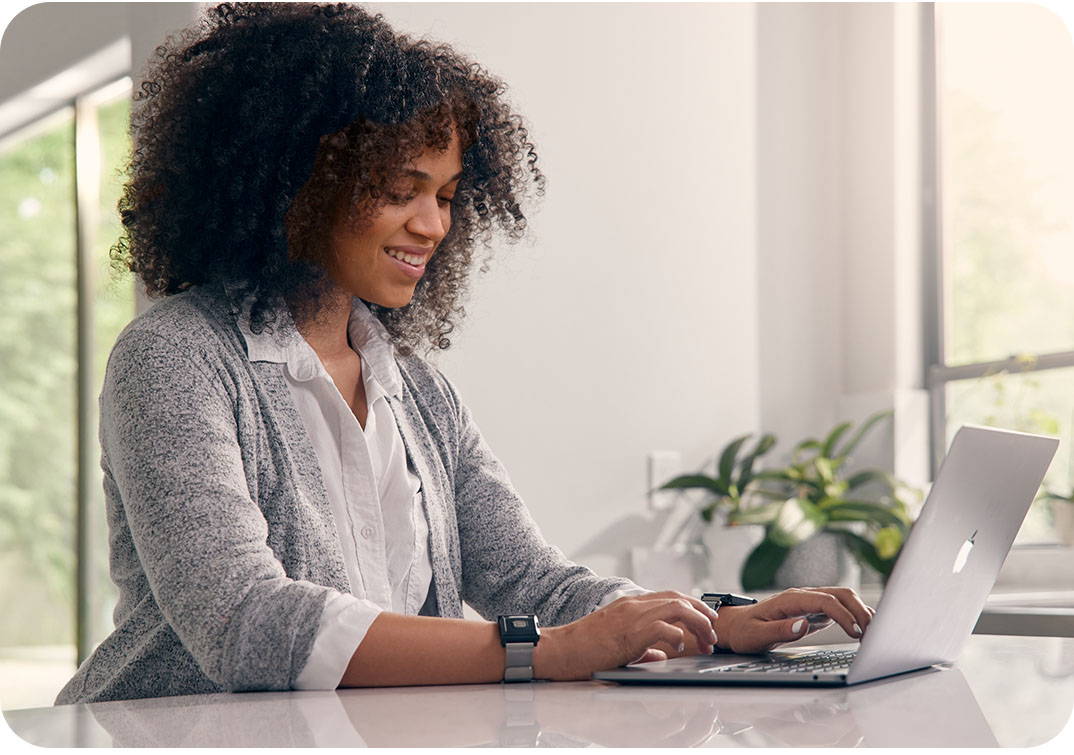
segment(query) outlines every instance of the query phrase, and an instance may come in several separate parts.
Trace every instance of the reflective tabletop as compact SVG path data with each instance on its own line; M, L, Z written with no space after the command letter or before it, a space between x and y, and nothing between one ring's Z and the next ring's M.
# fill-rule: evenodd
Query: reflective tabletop
M1030 746L1049 741L1068 724L1074 701L1074 638L974 635L956 664L839 689L744 687L623 686L602 682L465 685L327 691L202 695L6 711L7 724L25 741L44 746L274 747L279 746L601 746L624 747L737 746Z

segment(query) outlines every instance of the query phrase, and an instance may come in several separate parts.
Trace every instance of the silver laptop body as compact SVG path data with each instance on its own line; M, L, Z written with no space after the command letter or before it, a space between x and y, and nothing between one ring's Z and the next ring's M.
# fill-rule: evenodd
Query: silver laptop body
M1057 438L965 425L956 434L920 514L902 550L865 636L856 647L838 646L798 650L789 648L762 656L692 656L625 667L596 673L593 678L624 683L849 685L954 661L969 637L1008 552L1058 447ZM789 669L805 663L816 666L811 669Z

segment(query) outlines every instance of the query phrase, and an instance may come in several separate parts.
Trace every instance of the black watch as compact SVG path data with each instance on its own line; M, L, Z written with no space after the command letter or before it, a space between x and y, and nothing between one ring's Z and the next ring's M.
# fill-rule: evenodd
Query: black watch
M751 605L758 602L756 599L730 593L704 593L700 600L714 610L718 610L720 607L729 606L736 606Z
M500 615L498 619L501 645L506 648L504 682L533 681L533 652L540 639L540 630L536 615Z

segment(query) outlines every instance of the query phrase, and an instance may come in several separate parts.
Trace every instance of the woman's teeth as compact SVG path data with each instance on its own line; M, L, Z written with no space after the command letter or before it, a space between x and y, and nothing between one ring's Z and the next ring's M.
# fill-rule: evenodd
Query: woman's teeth
M388 255L405 262L413 266L420 266L425 258L419 255L413 255L393 249L386 249L385 250Z

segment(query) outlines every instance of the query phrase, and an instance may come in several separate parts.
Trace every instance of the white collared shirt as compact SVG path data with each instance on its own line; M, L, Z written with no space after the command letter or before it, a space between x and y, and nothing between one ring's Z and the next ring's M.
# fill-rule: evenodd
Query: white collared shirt
M270 333L254 334L249 330L249 302L238 320L250 360L283 363L290 394L307 430L319 464L340 539L346 571L353 594L334 593L327 599L307 664L296 679L295 689L335 689L371 624L382 611L417 616L425 601L432 581L428 523L421 498L420 480L408 467L405 450L388 397L401 399L402 379L387 331L361 300L354 297L348 325L349 342L360 356L368 411L364 430L311 346L293 328L279 339ZM602 607L620 597L649 591L631 588L610 593L594 608Z
M386 331L361 300L354 298L348 326L349 341L360 357L368 411L364 430L313 349L296 331L284 335L282 345L271 333L253 334L248 327L248 308L239 322L251 361L271 361L285 364L285 376L294 404L305 425L317 457L340 538L345 567L353 595L335 594L327 600L309 660L297 680L298 689L335 689L354 652L377 615L384 610L410 615L418 614L428 594L432 576L427 522L421 502L420 480L408 467L402 439L387 397L401 397L402 381Z

